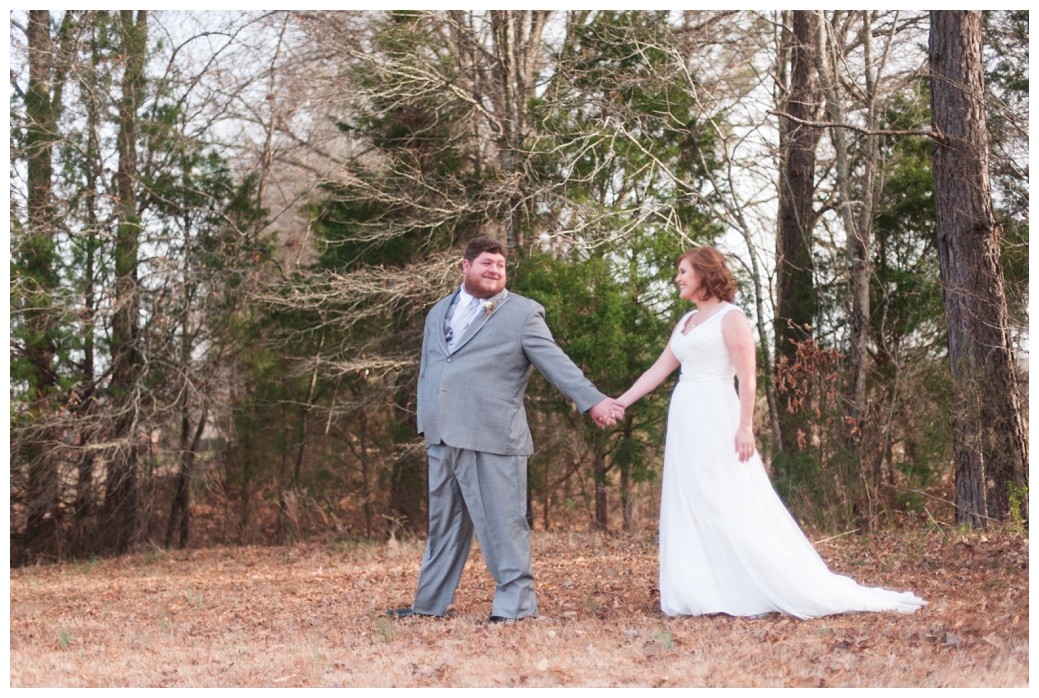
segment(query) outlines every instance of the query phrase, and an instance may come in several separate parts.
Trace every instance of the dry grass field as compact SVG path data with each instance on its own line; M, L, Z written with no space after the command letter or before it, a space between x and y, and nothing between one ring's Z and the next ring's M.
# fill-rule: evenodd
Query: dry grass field
M591 533L535 533L535 570L541 617L512 624L486 625L494 583L474 548L450 618L387 620L384 609L410 603L422 550L422 540L147 552L124 558L12 569L10 576L10 686L15 687L1027 687L1029 680L1028 540L1025 534L1010 532L967 533L902 529L863 536L850 534L817 544L832 568L867 583L917 591L930 604L917 614L857 614L802 621L776 615L753 621L728 617L668 618L659 612L655 587L657 560L654 533L602 535Z

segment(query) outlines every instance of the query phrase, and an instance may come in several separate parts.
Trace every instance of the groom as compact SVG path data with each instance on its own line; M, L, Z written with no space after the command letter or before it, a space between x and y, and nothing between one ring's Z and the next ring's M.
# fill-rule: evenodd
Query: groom
M623 417L623 408L599 391L554 341L545 321L544 308L533 300L506 291L506 250L495 240L481 236L470 241L463 255L461 288L435 304L426 317L418 383L417 426L426 441L429 468L428 539L421 566L417 591L412 606L388 611L389 617L444 616L459 583L475 531L485 563L497 583L489 622L504 622L538 615L532 572L530 531L526 520L527 458L534 451L522 399L533 366L603 428Z

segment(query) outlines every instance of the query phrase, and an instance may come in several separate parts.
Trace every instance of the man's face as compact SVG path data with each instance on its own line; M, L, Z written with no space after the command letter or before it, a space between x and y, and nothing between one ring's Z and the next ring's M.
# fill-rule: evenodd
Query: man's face
M471 262L465 259L462 260L463 283L466 291L477 298L489 298L502 291L506 283L506 272L505 259L504 255L488 252L483 252Z

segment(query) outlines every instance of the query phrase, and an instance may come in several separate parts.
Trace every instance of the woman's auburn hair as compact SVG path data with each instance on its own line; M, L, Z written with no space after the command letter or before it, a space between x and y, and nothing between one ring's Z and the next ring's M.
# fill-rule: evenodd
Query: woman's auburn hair
M731 272L728 268L724 256L715 248L710 245L691 249L680 255L677 265L686 260L694 268L699 276L704 287L706 298L714 297L730 303L734 301L737 287Z

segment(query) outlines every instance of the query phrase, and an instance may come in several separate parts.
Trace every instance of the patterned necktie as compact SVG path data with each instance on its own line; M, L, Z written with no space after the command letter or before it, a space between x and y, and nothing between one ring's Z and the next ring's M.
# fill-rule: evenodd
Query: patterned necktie
M474 318L476 311L479 307L480 301L478 298L472 297L469 302L465 307L455 304L453 315L448 319L445 333L445 337L449 351L453 349L456 342L462 337Z

